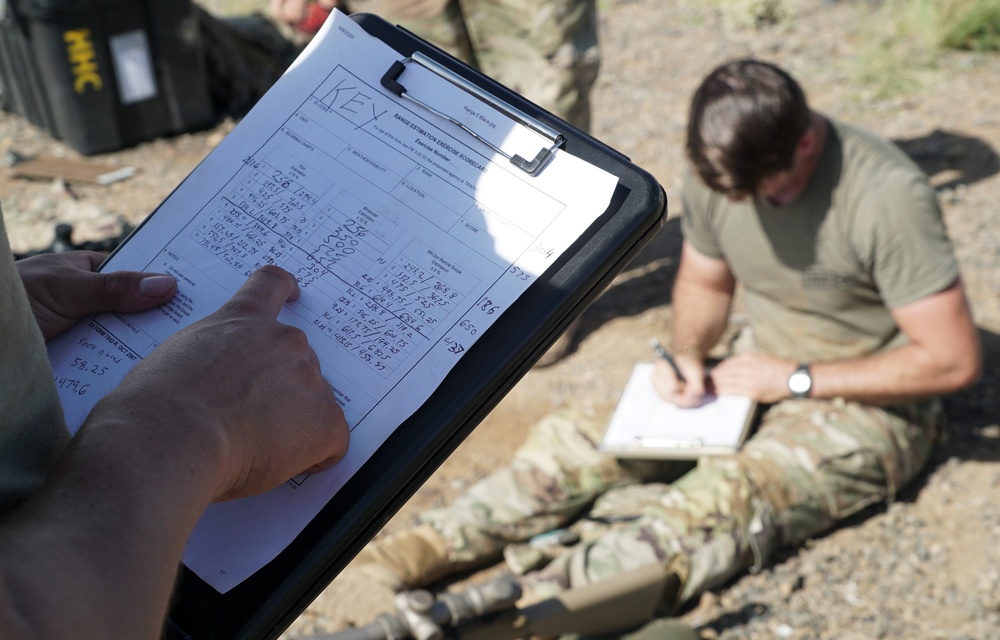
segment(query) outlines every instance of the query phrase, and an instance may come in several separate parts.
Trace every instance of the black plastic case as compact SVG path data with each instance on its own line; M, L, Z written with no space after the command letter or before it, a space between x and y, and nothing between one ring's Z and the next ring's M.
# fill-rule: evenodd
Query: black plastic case
M207 78L204 48L194 5L188 0L0 0L0 108L20 114L85 155L113 151L164 135L180 133L210 126L216 120Z

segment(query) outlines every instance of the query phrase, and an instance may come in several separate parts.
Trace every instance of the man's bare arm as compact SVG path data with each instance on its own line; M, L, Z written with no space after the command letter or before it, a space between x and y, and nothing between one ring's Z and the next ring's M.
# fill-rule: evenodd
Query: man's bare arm
M674 353L686 353L705 354L711 349L724 332L728 324L728 316L735 288L735 280L728 266L723 260L711 258L699 252L686 241L683 245L681 259L673 290L673 317L672 344Z
M725 331L736 282L725 261L711 258L699 252L689 243L685 241L672 296L673 309L672 348L677 364L687 381L682 384L663 360L657 362L653 381L658 393L666 399L683 407L699 404L705 393L705 379L704 357Z
M961 282L957 281L947 289L891 311L897 324L910 341L907 345L860 360L819 363L813 366L813 388L815 397L845 397L854 400L883 403L953 392L974 383L981 374L981 351L979 338Z
M842 397L855 401L886 404L952 392L974 383L981 374L981 354L979 338L961 282L957 281L944 290L893 310L892 314L899 328L910 339L907 345L864 358L810 364L813 382L810 396L820 398ZM772 402L791 397L786 382L798 363L759 354L743 354L728 359L713 370L713 381L719 392L748 395L762 402Z

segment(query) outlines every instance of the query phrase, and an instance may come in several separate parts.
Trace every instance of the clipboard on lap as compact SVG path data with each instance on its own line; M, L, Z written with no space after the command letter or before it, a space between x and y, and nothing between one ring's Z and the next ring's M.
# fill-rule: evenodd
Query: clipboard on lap
M759 414L758 404L745 396L712 396L701 406L687 409L678 407L661 399L653 387L652 379L653 365L649 363L638 363L635 367L625 388L599 447L606 454L622 458L694 460L702 456L731 454L738 451L757 425Z
M399 65L387 68L381 84L391 92L408 94L415 73L443 74L458 88L489 101L490 107L527 126L531 136L542 141L537 147L508 150L505 142L483 141L498 146L518 172L544 171L550 156L557 150L580 158L615 176L618 181L606 211L478 338L416 412L402 423L275 559L223 594L183 566L167 620L166 637L177 640L277 638L306 608L482 420L661 227L666 215L666 195L655 179L612 148L578 130L412 34L371 14L351 15L355 23L399 53ZM429 148L414 149L424 154L449 153L461 163L477 161L425 140ZM473 114L436 114L459 121L456 126L478 135ZM426 96L414 95L413 113L423 108L438 109Z

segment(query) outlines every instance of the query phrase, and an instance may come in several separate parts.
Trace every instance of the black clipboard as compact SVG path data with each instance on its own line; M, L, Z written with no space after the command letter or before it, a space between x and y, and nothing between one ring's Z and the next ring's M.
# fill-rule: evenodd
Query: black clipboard
M632 164L627 157L559 119L411 33L369 13L351 16L361 27L408 58L416 52L484 93L497 97L520 115L559 133L558 147L619 177L609 208L565 254L509 308L463 357L427 401L398 428L283 552L245 581L222 595L182 565L164 635L173 640L221 640L277 638L305 609L486 416L566 329L660 229L665 219L667 203L663 189L650 174Z

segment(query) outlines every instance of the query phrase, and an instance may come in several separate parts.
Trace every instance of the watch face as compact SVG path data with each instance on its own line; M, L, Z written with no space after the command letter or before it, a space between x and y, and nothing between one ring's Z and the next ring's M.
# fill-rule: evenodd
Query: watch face
M809 391L811 384L811 378L808 372L804 370L798 370L791 375L788 381L788 386L791 391L796 394L803 394Z

